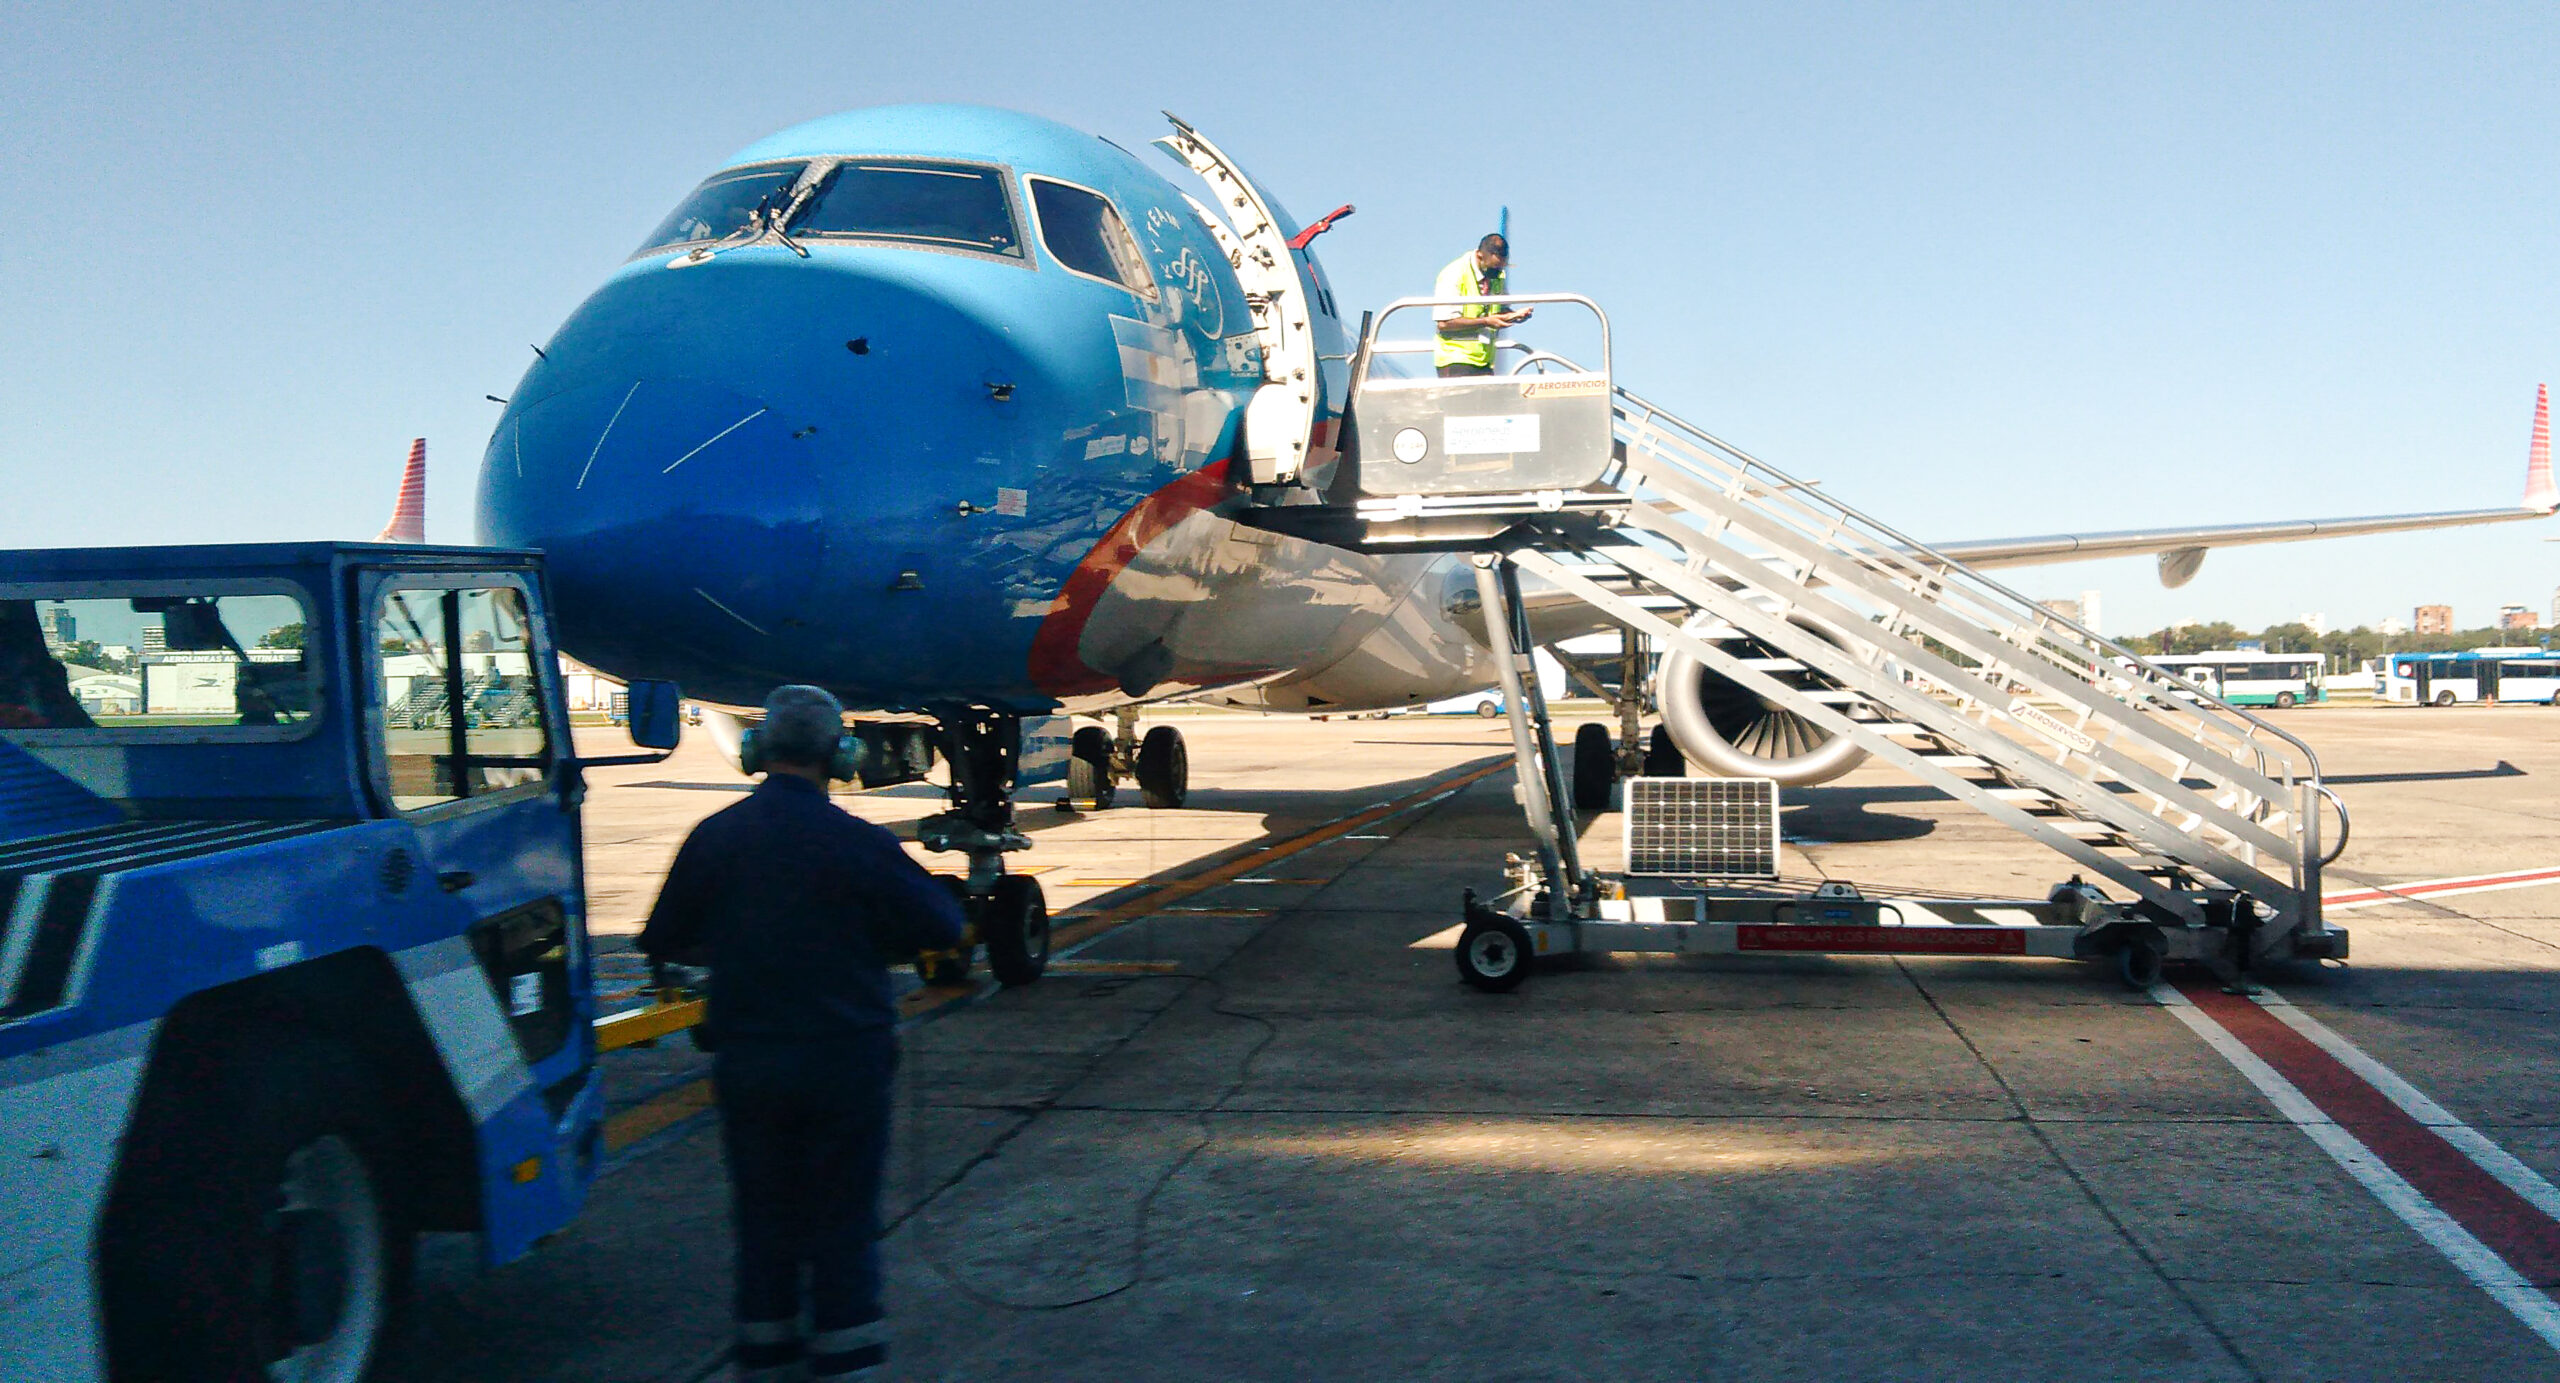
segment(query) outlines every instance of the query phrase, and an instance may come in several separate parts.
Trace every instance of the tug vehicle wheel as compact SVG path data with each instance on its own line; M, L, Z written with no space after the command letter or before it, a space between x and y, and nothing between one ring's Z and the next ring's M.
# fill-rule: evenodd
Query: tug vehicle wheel
M1505 914L1472 919L1462 931L1454 955L1459 975L1464 982L1484 992L1506 992L1519 986L1528 975L1533 955L1533 943L1524 925Z
M1098 726L1087 726L1076 730L1071 740L1066 792L1071 800L1091 803L1093 810L1106 810L1113 804L1117 789L1111 771L1113 740L1108 730Z
M102 1281L117 1375L200 1378L289 1377L323 1383L355 1383L364 1378L405 1294L415 1241L385 1174L387 1137L353 1058L329 1048L269 1047L233 1064L189 1096L184 1148L166 1148L118 1207L102 1246Z
M1010 988L1039 980L1049 958L1052 931L1044 896L1037 879L1026 875L1007 874L999 878L990 894L981 902L977 915L978 931L985 946L988 968L999 983Z
M1604 811L1608 809L1612 791L1617 779L1614 743L1607 727L1596 723L1586 723L1576 728L1571 765L1571 790L1573 808L1585 811Z
M1134 771L1146 805L1158 809L1180 808L1186 803L1188 780L1187 749L1179 729L1160 725L1147 731L1140 743Z

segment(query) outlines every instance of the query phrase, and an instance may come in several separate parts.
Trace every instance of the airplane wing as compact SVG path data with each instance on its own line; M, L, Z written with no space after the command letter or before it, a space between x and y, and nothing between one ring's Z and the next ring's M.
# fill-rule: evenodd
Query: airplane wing
M2555 487L2549 452L2548 398L2546 388L2539 389L2524 494L2515 507L2441 512L2021 537L1931 544L1931 550L1974 568L1983 569L2157 553L2162 583L2175 589L2193 578L2211 548L2435 529L2544 518L2560 509L2560 487Z

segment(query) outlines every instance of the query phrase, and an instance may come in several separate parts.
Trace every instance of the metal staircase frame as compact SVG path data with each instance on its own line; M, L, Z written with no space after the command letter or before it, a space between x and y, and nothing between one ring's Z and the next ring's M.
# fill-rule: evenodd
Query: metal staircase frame
M1516 867L1510 916L1558 928L1595 925L1623 890L1580 865L1555 739L1531 668L1519 573L1542 578L1664 650L1684 650L1714 672L2052 850L2120 891L2121 906L2082 906L2078 876L2049 900L2055 917L2092 935L2133 923L2162 933L2165 954L2239 967L2266 955L2344 956L2347 938L2320 916L2322 797L2317 758L2306 743L1624 389L1612 388L1613 461L1597 483L1569 492L1374 497L1337 510L1323 540L1376 549L1455 548L1471 552L1521 772L1519 795L1538 845L1536 868ZM1778 673L1812 671L1827 685L1801 688ZM1542 366L1577 369L1553 356L1532 356ZM1692 613L1662 610L1664 595Z

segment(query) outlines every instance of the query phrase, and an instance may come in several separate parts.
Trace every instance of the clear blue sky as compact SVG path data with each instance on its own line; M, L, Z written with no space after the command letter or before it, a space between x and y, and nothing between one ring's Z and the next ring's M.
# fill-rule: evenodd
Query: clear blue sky
M916 99L1006 103L1141 146L1175 109L1237 154L1300 215L1360 205L1322 247L1346 308L1426 289L1433 271L1511 206L1522 288L1585 290L1615 314L1622 381L1926 539L2495 505L2518 494L2534 384L2560 372L2560 9L2546 3L2417 5L1031 5L108 6L21 1L0 11L0 87L10 110L0 191L13 231L0 282L0 546L372 535L387 512L408 438L430 438L432 536L466 539L474 469L497 408L539 342L702 174L760 134L831 110ZM2160 591L2147 559L2018 573L2035 595L2103 589L2111 632L2187 616L2261 624L2314 609L2351 624L2443 599L2474 625L2507 600L2547 608L2560 573L2560 523L2215 554L2191 587Z

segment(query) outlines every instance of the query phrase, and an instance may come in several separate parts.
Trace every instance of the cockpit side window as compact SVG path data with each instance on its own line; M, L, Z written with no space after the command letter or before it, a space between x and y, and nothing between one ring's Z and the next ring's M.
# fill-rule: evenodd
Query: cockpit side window
M1060 264L1072 271L1107 281L1153 301L1158 293L1134 241L1110 200L1081 187L1035 178L1029 181L1043 244Z
M761 207L778 215L787 205L806 164L793 162L785 164L765 164L724 170L702 183L649 237L637 254L646 254L670 247L721 240L748 228Z
M962 164L847 159L833 166L786 229L793 237L865 239L978 252L1020 260L1024 257L1018 224L999 169Z

